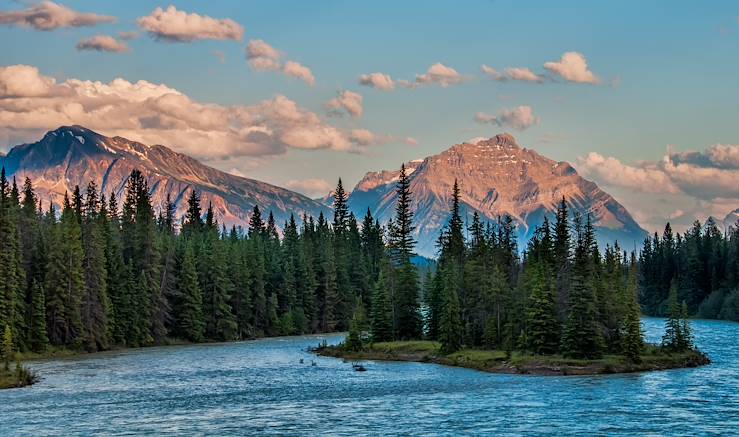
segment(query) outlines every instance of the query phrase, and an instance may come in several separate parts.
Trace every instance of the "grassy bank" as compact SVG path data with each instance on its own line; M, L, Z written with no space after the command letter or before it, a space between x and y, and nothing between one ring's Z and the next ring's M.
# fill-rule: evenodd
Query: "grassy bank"
M557 355L543 356L513 352L509 358L505 351L466 349L447 355L440 353L440 343L429 341L405 341L401 342L373 343L360 351L347 351L341 345L321 347L314 351L320 355L341 358L352 361L369 360L427 362L445 365L461 367L496 373L544 375L587 375L636 372L700 366L711 363L706 355L697 351L670 353L651 345L646 346L640 363L629 362L623 355L607 355L595 360L573 359Z
M31 385L38 381L38 378L35 373L27 369L19 364L14 365L16 366L10 366L10 368L6 370L4 366L0 366L0 389L17 388Z

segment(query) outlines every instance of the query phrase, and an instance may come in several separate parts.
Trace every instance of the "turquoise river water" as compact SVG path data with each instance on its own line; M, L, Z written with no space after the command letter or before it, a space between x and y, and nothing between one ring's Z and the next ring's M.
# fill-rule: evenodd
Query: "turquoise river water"
M44 378L33 387L0 391L0 435L254 435L275 434L298 435L492 435L570 435L739 435L739 323L697 320L693 322L697 345L711 356L713 364L699 368L621 375L552 377L490 374L471 370L419 363L368 362L368 372L354 372L350 365L338 359L316 357L305 350L325 339L332 344L341 340L339 335L289 337L230 343L137 349L28 363ZM663 320L643 319L648 341L657 341L662 334Z

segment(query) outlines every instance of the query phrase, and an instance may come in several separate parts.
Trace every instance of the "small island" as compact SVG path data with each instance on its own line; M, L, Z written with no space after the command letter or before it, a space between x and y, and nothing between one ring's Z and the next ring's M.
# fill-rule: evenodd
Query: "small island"
M622 373L663 370L677 368L696 367L710 363L710 359L700 351L690 350L670 352L656 345L647 345L639 362L632 361L622 355L606 355L597 359L582 359L568 358L561 355L535 355L522 352L514 352L509 355L506 351L497 350L463 349L450 354L442 353L440 342L430 341L399 341L391 342L372 343L357 351L345 348L343 344L335 346L323 346L314 350L318 355L340 358L350 361L402 361L432 363L450 366L461 367L493 373L541 375L549 376L566 375L588 375Z

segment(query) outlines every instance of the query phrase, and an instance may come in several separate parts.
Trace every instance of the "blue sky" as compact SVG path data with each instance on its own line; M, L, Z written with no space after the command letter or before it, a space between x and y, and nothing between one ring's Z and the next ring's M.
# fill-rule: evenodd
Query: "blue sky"
M41 30L17 21L0 25L1 67L23 65L37 68L40 76L54 78L59 85L75 79L109 83L117 78L165 85L199 104L214 104L226 110L253 106L281 95L320 119L318 130L329 126L347 134L362 128L374 133L372 144L330 145L309 150L284 144L256 152L241 150L238 144L185 144L184 135L126 127L98 128L104 134L126 133L139 140L170 139L169 146L194 155L219 168L314 194L321 189L317 179L332 184L341 176L351 187L368 171L399 167L400 162L434 154L464 140L510 130L520 143L556 160L567 160L617 198L650 230L671 218L679 227L708 214L722 216L739 206L739 188L731 189L739 179L739 142L736 124L739 89L739 5L726 1L653 1L649 2L515 1L354 2L344 1L174 1L170 3L145 2L67 1L61 4L72 11L115 17L117 21ZM169 42L153 37L137 20L171 4L180 12L231 20L244 28L243 38L197 39L187 42ZM257 71L246 61L245 50L249 40L262 40L282 53L279 62L296 61L312 70L314 86L276 71ZM593 85L565 80L542 67L545 62L558 62L565 52L580 52L600 83ZM0 115L0 149L38 138L38 132L56 127L35 112L27 119L41 119L21 129ZM396 80L413 80L437 62L457 71L462 82L448 86L428 85L405 89ZM329 115L325 104L343 90L362 94L362 117ZM476 123L475 114L499 115L518 106L529 106L537 121L522 128L509 123ZM546 79L543 83L492 80L480 70L483 63L501 72L510 67L527 68ZM105 34L128 46L124 53L77 50L79 40ZM360 74L384 72L396 81L395 90L387 92L358 84ZM0 1L0 12L29 10L35 2ZM697 150L709 163L680 154L687 150ZM139 32L136 39L121 41L118 32ZM722 189L706 190L711 178L719 178ZM614 175L633 175L627 182Z

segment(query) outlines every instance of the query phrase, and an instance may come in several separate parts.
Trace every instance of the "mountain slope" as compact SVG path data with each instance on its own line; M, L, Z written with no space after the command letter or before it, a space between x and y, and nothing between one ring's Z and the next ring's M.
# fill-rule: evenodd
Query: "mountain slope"
M647 234L636 222L622 205L592 182L583 179L569 163L552 161L532 150L520 147L510 134L502 134L479 142L458 144L439 154L407 163L411 189L414 198L417 250L420 255L435 256L435 244L440 230L448 220L451 191L455 178L460 182L463 212L471 219L472 212L478 211L484 220L496 220L499 215L510 214L519 226L519 236L523 241L529 237L535 227L541 223L545 215L552 215L563 195L576 210L591 213L601 242L619 241L622 247L629 249L641 243ZM354 213L361 216L369 209L382 222L386 222L394 214L395 196L394 190L399 170L367 173L350 194L349 205Z
M0 158L0 164L5 166L9 177L15 176L20 185L26 176L30 177L44 205L50 200L57 204L61 204L65 191L71 192L77 184L83 190L92 179L107 196L113 191L120 199L124 192L126 179L133 169L140 169L147 179L155 208L162 208L168 193L176 204L178 216L185 212L187 199L193 188L201 193L203 209L211 202L219 222L228 225L245 225L255 203L266 213L272 211L279 226L289 218L290 213L295 213L297 218L304 213L316 216L321 212L329 214L329 208L300 194L262 182L229 174L205 165L192 158L160 145L149 146L120 137L109 138L79 126L65 126L49 132L38 142L16 146L5 156Z

